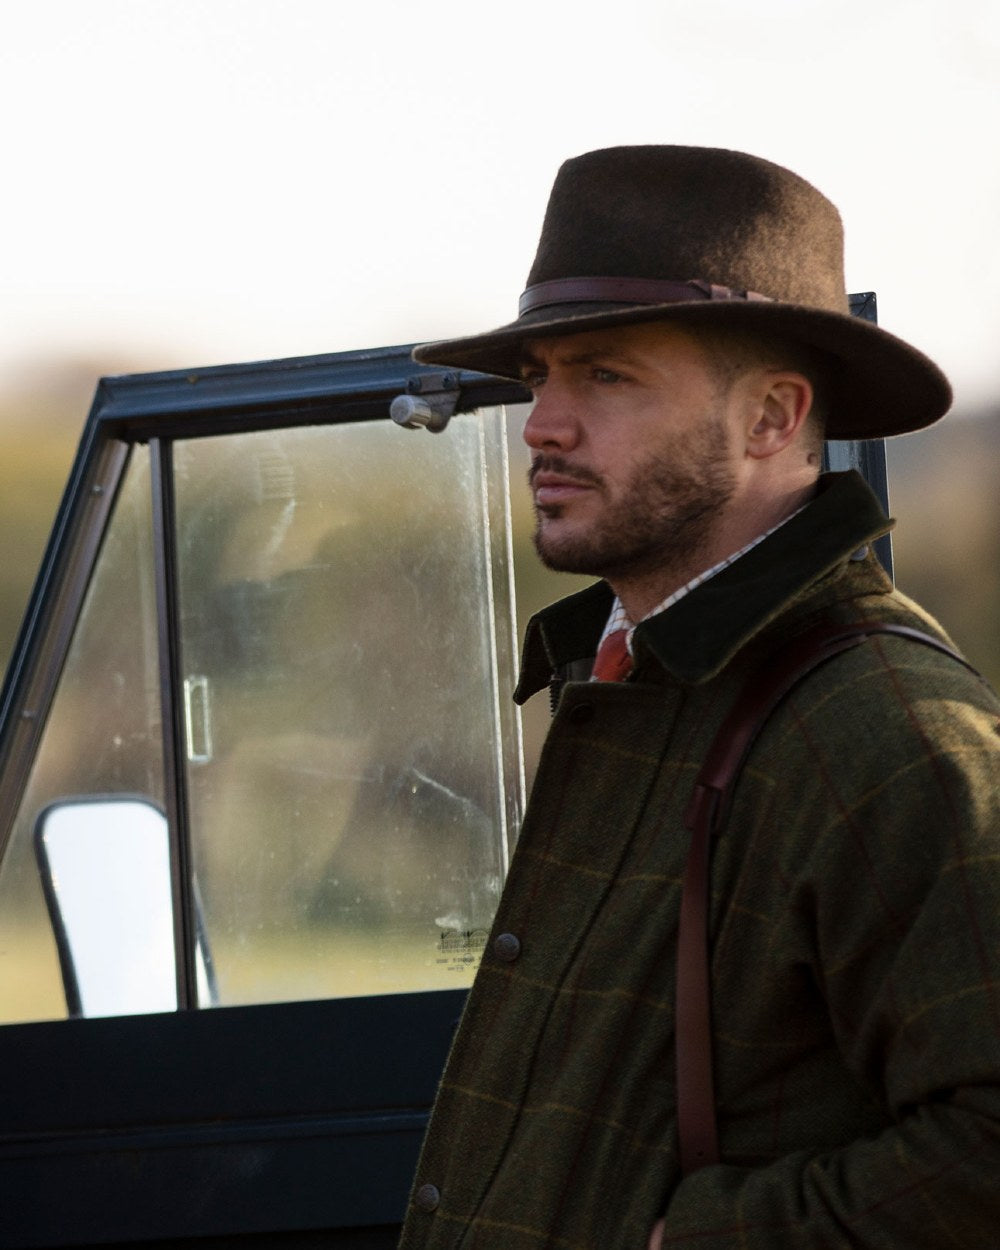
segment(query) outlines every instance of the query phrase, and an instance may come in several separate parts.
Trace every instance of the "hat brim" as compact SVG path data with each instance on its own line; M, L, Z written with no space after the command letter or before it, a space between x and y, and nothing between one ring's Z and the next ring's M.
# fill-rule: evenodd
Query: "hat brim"
M942 371L925 355L868 320L810 307L767 301L698 301L649 305L614 306L587 304L535 310L513 323L479 335L421 344L412 352L415 361L473 370L507 378L520 378L524 343L533 339L582 333L607 327L652 322L750 330L769 335L782 335L818 348L834 360L838 391L827 425L827 437L835 439L870 439L892 436L925 428L946 414L952 402L951 386Z

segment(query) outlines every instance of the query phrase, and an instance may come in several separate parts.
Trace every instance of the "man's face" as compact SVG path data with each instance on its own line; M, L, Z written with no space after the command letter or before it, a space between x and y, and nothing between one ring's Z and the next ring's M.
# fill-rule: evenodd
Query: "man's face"
M700 569L699 559L736 488L735 431L718 378L693 337L667 326L641 324L529 342L522 372L536 399L523 436L532 450L531 485L537 517L535 545L543 562L554 569L606 577L610 582Z

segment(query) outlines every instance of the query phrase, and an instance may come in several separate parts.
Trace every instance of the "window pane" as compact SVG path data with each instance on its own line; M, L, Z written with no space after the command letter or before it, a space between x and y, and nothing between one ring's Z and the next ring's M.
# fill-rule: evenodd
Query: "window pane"
M98 560L0 871L0 1020L6 1023L66 1016L66 1004L51 920L47 912L33 846L36 823L45 809L68 798L120 795L142 796L160 806L163 794L154 586L153 582L148 452L141 446L134 450ZM121 883L123 899L132 885L121 877L121 862L96 836L83 859L107 882ZM172 982L173 972L168 950L162 976ZM68 885L87 885L79 872ZM108 967L108 977L116 976L116 969Z
M443 434L432 436L381 422L228 435L174 446L189 796L194 862L221 1004L457 987L470 982L498 897L521 791L516 719L510 705L513 664L505 457L501 412L456 417Z

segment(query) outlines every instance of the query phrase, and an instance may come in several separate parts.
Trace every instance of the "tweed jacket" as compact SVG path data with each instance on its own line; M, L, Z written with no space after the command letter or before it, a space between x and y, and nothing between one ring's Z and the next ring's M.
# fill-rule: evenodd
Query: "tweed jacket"
M996 1248L1000 1236L1000 703L986 685L952 658L905 639L880 635L812 672L771 718L744 765L728 823L714 846L711 875L711 975L721 1162L682 1178L678 1161L673 1049L676 934L687 836L681 819L699 763L746 676L781 645L820 619L893 621L940 633L934 621L892 588L868 546L889 524L862 479L830 474L809 506L742 559L636 630L634 679L619 685L570 680L563 686L493 930L447 1064L421 1158L401 1245L407 1249L646 1250L653 1223L665 1213L664 1245L713 1250ZM598 585L544 611L530 625L518 698L528 697L559 671L585 672L610 605L610 591Z

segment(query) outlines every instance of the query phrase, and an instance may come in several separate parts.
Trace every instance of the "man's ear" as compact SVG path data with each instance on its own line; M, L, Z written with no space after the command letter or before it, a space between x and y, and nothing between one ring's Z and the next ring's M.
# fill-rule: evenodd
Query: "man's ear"
M805 375L792 371L769 371L760 376L760 384L756 390L754 408L748 420L746 443L747 455L755 459L763 459L782 451L796 440L810 412L813 402L813 387Z

